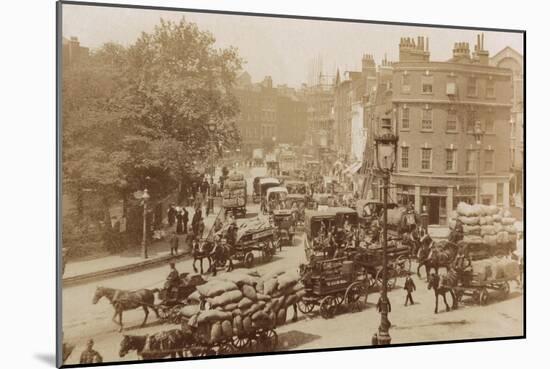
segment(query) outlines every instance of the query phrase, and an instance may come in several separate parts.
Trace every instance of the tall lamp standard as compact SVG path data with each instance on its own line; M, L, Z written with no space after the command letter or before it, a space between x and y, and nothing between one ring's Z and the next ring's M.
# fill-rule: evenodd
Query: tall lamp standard
M485 133L481 127L481 123L479 120L475 122L474 135L475 140L477 145L477 161L476 194L476 203L479 204L480 202L481 182L480 184L481 162L481 150L482 140Z
M147 206L148 200L151 198L146 187L141 194L140 197L142 201L143 209L143 230L142 241L142 257L145 259L149 258L148 257L147 232Z
M375 146L377 171L383 180L383 188L384 192L383 199L384 210L383 219L383 276L381 296L378 307L381 315L381 320L377 335L377 345L389 345L392 341L389 333L390 323L388 319L388 314L390 309L390 305L387 294L387 286L388 282L387 269L387 250L388 246L387 239L387 213L388 193L390 182L390 177L393 170L397 155L397 147L398 137L392 132L390 119L386 118L382 120L381 133L374 138Z

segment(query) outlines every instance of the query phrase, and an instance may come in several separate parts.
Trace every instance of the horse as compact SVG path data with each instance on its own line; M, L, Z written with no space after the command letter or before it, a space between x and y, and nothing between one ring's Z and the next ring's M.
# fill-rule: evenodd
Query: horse
M184 349L192 344L193 340L192 334L179 329L174 329L166 331L158 332L151 335L140 336L136 335L124 335L119 347L119 356L122 358L131 351L137 351L138 358L142 360L148 360L161 359L166 357L175 358L184 358Z
M207 270L210 270L212 266L212 261L211 254L213 247L213 243L209 241L203 241L198 244L198 247L195 247L195 242L192 249L193 263L193 269L196 274L198 270L196 266L196 262L199 261L200 267L200 274L203 274L203 259L207 259L209 266Z
M209 271L211 271L213 276L217 276L217 267L224 267L227 262L230 262L227 268L227 272L233 271L234 267L232 258L233 254L232 249L228 244L223 244L219 242L215 242L212 251L211 250L210 255L212 262L210 266Z
M144 326L147 320L149 313L149 308L153 309L158 319L159 317L158 309L154 305L154 294L159 292L158 288L151 290L147 289L141 289L134 291L130 291L98 286L95 291L92 303L95 304L103 297L107 298L115 310L112 321L120 326L119 332L123 331L122 315L123 311L132 310L142 307L145 313L145 316L141 326ZM114 319L118 316L119 318L118 322Z
M437 314L438 312L438 306L439 296L442 296L444 302L446 306L446 312L451 310L447 302L446 298L446 294L450 292L452 299L452 309L456 309L458 305L458 301L457 296L454 290L458 283L458 275L454 269L450 269L448 273L441 276L435 273L430 274L428 277L428 290L433 288L435 297L435 308L434 313Z
M437 274L441 267L445 267L447 271L449 271L450 265L453 261L458 251L458 246L450 241L444 241L436 244L429 235L425 234L420 241L420 246L417 253L417 258L418 262L417 269L417 274L420 278L420 269L423 265L425 267L427 277L430 273L430 269L434 269Z

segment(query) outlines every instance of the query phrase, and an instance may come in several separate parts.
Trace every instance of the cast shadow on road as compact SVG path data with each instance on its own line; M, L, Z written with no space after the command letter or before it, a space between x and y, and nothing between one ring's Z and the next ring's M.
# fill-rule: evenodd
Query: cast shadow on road
M34 358L41 362L51 366L54 367L56 366L56 358L55 354L51 353L34 353Z
M277 351L282 351L295 349L305 344L312 342L321 338L321 336L294 330L279 334L278 339L278 346Z

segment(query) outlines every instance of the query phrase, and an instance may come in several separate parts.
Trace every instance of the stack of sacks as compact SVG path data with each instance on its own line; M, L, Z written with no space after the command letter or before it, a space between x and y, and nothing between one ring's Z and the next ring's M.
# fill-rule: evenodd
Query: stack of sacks
M501 244L505 244L515 239L516 230L514 226L515 220L509 211L501 209L493 205L480 205L482 204L470 205L462 202L457 205L456 213L453 212L449 221L449 227L454 230L457 218L463 223L464 235L464 242L472 244L486 244L493 247Z
M246 182L242 174L234 173L224 182L224 189L223 194L222 205L225 207L242 206L246 205Z
M503 258L491 258L472 262L472 267L474 278L474 280L480 283L497 279L515 279L519 274L519 266L517 261Z
M199 333L205 342L214 343L229 339L234 336L245 336L259 329L268 329L285 323L287 307L296 303L305 292L303 286L299 281L299 276L289 273L282 273L261 278L254 272L249 274L238 272L233 272L216 279L212 279L207 283L197 287L197 291L188 297L191 303L205 300L210 306L209 310L199 310L196 304L194 308L188 308L186 313L191 314L188 319L188 326L199 328Z

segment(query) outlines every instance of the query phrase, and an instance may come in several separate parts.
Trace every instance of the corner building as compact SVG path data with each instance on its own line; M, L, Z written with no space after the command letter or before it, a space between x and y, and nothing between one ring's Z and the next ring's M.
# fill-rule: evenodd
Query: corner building
M416 210L428 212L429 224L447 224L450 215L460 201L474 203L479 189L481 203L509 207L510 129L510 120L513 92L511 70L489 65L489 53L484 48L483 35L479 35L473 53L466 42L456 42L452 51L452 58L446 61L431 61L428 38L402 38L399 45L399 61L393 64L392 103L392 121L399 138L396 171L392 177L392 196L397 202L406 203L413 202ZM479 146L473 134L477 122L485 133ZM477 188L478 169L480 178L480 189ZM478 149L480 153L478 166Z

